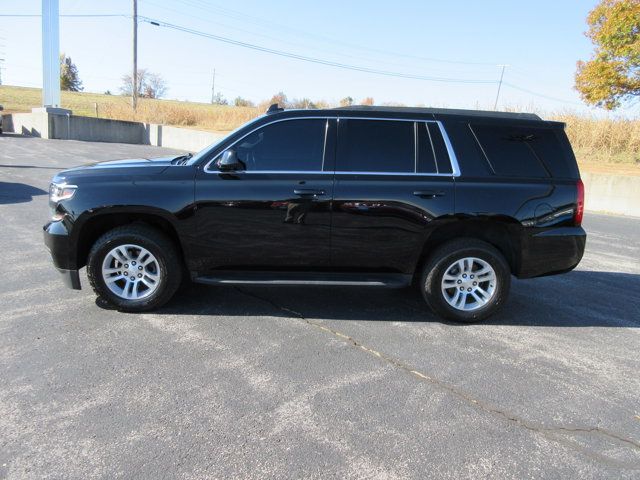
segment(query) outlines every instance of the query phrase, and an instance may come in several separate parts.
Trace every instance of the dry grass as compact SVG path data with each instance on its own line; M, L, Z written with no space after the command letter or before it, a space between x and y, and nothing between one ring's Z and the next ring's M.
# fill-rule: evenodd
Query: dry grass
M130 99L125 96L70 92L62 92L61 99L62 107L71 109L76 115L95 117L97 112L97 117L181 126L206 130L221 131L231 130L262 113L258 108L221 106L202 103L186 102L170 100L141 99L137 111L134 112L130 105ZM0 104L4 106L4 113L27 112L32 108L41 104L41 90L34 88L6 86L0 86Z
M133 111L129 104L108 104L103 107L100 116L107 118L165 124L166 125L184 126L207 130L220 131L232 130L261 114L256 108L244 107L219 106L204 104L176 103L160 102L156 100L142 99L139 103L137 110Z
M613 163L640 164L640 120L610 119L598 119L587 116L570 114L552 116L554 120L558 120L567 123L566 131L576 155L581 163Z

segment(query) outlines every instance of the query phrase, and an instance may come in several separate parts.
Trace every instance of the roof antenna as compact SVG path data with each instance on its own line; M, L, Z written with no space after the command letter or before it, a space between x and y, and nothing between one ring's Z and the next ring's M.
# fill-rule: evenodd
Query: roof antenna
M279 107L277 103L275 103L271 105L270 106L266 112L266 114L272 114L284 111L284 108Z

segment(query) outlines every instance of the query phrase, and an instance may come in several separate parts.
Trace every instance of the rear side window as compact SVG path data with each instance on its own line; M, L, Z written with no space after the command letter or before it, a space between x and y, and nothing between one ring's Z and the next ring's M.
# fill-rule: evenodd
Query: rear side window
M549 177L549 172L544 160L548 160L554 151L561 154L557 143L557 139L551 130L532 127L493 125L477 125L469 125L490 166L496 175L514 177Z
M450 160L443 137L438 124L431 122L416 122L417 131L418 151L417 173L432 173L448 174L452 173L452 169Z
M323 166L323 157L326 123L326 119L302 119L277 122L267 125L244 138L235 146L238 157L245 165L247 171L321 171Z
M415 172L415 161L414 122L404 121L369 120L341 120L340 124L337 171L411 173Z

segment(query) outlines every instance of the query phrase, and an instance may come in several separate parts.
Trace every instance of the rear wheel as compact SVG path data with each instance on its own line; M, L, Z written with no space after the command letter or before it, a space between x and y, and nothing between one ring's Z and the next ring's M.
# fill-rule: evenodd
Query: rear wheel
M503 255L492 245L476 239L459 239L447 243L435 250L424 267L421 284L421 290L426 301L433 311L441 317L462 322L472 322L481 320L495 313L506 301L510 287L510 269Z
M173 295L180 285L182 274L182 266L179 261L176 249L172 241L159 231L144 225L127 225L111 230L98 239L91 249L87 265L87 271L90 283L97 295L120 310L134 312L154 309L166 303Z

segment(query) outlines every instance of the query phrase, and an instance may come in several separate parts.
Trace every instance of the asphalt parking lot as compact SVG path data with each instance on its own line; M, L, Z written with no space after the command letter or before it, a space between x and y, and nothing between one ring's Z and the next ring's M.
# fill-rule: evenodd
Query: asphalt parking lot
M57 170L94 160L161 155L168 150L143 146L48 140L0 135L0 263L3 273L0 288L0 478L517 478L640 478L640 219L587 214L584 223L589 235L586 256L577 270L566 275L514 282L510 300L503 312L482 325L444 324L427 311L418 295L411 291L326 288L190 287L157 313L124 314L98 307L83 275L83 291L65 290L43 246L41 228L48 218L47 193L49 179Z

